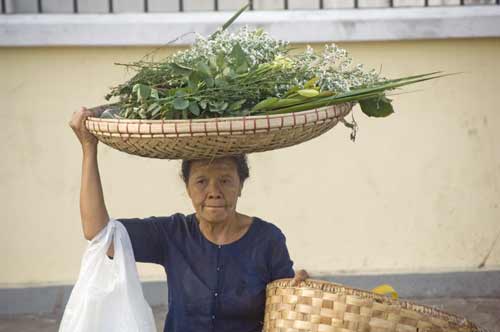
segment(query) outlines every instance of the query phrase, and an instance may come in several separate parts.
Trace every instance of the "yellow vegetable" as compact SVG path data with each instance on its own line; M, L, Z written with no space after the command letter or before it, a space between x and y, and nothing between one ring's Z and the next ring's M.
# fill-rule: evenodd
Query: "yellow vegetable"
M391 295L392 299L398 299L398 294L393 288L393 287L387 284L382 284L372 289L372 292L382 295Z

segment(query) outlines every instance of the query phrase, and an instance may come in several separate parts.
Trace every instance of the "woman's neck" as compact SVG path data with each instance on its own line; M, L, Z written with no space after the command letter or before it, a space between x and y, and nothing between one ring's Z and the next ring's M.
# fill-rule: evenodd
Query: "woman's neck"
M214 243L221 245L230 243L235 241L239 239L247 228L243 225L242 219L242 215L235 213L234 215L221 222L215 223L211 223L201 218L198 218L199 222L199 226L200 230L207 240Z

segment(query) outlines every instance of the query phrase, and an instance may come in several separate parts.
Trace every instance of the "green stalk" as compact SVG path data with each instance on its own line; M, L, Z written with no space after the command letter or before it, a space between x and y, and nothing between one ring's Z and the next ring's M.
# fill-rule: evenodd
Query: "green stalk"
M432 72L423 74L408 76L397 78L388 80L380 81L383 83L393 83L406 80L414 79L418 78L432 75L440 73L442 73L442 71L434 71L436 72Z
M342 98L335 100L319 100L315 102L301 104L289 107L282 108L270 111L264 113L268 115L282 114L303 111L321 107L337 104L353 101L357 101L365 99L368 99L379 96L381 94L379 92L375 92L371 94L367 94L363 96L353 96Z
M246 4L241 8L225 23L224 23L222 27L216 31L211 35L210 35L208 39L212 39L216 36L221 32L227 29L241 14L244 11L249 7L249 4Z
M283 108L273 109L265 113L268 114L280 114L306 110L331 105L346 102L373 98L379 96L384 91L411 84L424 81L446 76L452 75L454 74L446 74L429 77L425 77L436 73L426 74L397 79L395 83L382 84L382 85L369 88L365 88L357 90L353 90L346 93L329 97L325 97L314 101L308 102L298 105ZM421 77L417 79L410 79L415 77Z

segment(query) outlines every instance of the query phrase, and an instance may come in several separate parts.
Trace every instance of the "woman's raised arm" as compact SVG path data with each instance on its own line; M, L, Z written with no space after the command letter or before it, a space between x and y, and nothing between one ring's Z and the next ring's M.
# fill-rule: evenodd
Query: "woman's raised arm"
M81 219L84 237L88 240L93 239L107 224L109 220L109 216L105 204L98 166L97 153L98 140L87 129L84 123L88 116L96 116L95 112L90 111L83 107L80 111L74 112L71 121L68 123L75 133L81 144L83 156L82 165L82 172L80 198L80 209ZM111 245L108 251L108 256L114 256L113 245Z

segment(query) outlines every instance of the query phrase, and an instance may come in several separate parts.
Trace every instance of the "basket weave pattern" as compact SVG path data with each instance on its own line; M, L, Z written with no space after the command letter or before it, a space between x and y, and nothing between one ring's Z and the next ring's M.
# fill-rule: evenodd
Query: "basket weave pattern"
M345 103L322 108L286 114L224 118L183 120L149 120L105 119L89 117L86 122L87 129L102 142L114 148L127 153L145 157L167 159L207 159L244 153L259 152L291 146L309 140L322 134L332 128L351 111L354 103ZM96 111L106 105L91 109Z
M356 289L333 283L308 279L297 287L290 286L291 279L282 279L270 283L267 287L264 326L263 332L453 332L474 332L482 330L465 319L433 308L404 301L393 300L387 297L370 292Z

